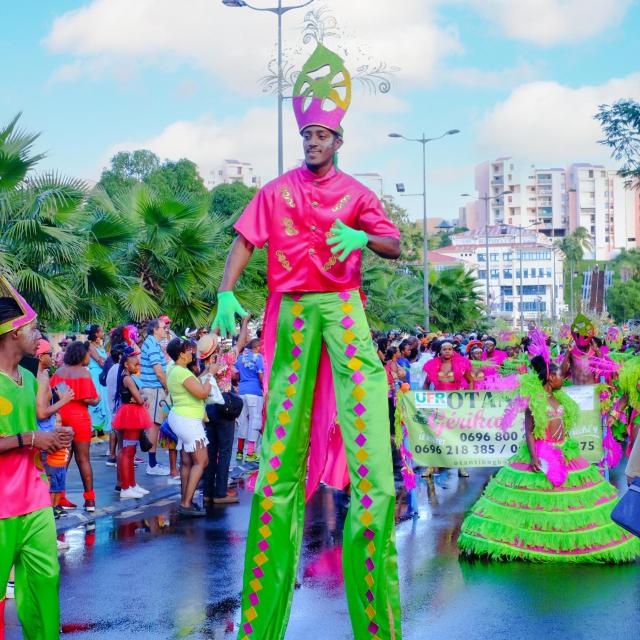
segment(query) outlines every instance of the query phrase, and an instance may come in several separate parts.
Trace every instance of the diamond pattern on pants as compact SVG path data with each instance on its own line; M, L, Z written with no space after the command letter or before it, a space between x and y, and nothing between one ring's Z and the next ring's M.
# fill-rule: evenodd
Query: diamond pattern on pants
M278 438L271 446L271 450L275 454L269 461L269 465L273 468L265 474L266 483L262 492L265 497L260 503L261 513L258 519L264 524L257 530L261 537L257 544L259 552L253 557L254 565L252 572L255 577L250 583L253 592L249 594L248 601L251 606L243 612L246 622L241 626L247 637L253 634L254 630L251 624L259 615L257 610L260 600L257 594L263 587L261 580L264 576L263 567L267 565L269 560L267 553L270 547L268 540L272 533L268 525L274 517L269 513L274 504L271 498L274 492L273 487L279 478L276 471L282 464L280 457L286 449L286 445L283 440L287 434L285 426L291 422L289 412L294 406L293 398L296 394L295 384L300 380L296 372L302 367L299 358L303 352L301 346L304 342L304 337L300 330L304 327L305 322L301 315L305 311L297 296L293 298L296 302L291 309L293 317L291 338L295 346L290 352L294 359L291 364L292 373L288 377L289 386L285 390L285 398L280 405L283 409L277 417L279 423L273 434Z

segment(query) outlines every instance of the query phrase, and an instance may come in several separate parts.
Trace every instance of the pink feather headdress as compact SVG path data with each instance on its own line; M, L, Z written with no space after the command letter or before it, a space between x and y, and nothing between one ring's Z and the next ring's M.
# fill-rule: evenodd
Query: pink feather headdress
M534 329L528 334L531 341L528 350L529 354L533 357L538 356L542 356L546 364L548 369L551 361L551 357L546 335L538 329Z

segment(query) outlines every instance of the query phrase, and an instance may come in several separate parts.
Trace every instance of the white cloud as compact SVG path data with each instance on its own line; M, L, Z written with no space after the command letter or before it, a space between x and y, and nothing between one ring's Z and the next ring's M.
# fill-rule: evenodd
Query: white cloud
M477 142L480 152L495 157L503 155L519 156L535 163L575 161L606 161L609 156L609 150L596 142L603 137L599 124L593 117L599 105L630 97L637 99L640 94L640 72L623 78L613 79L601 85L572 88L553 82L536 82L525 84L515 89L507 99L494 107L480 126Z
M455 67L443 70L441 76L443 82L471 89L493 90L497 89L504 90L533 79L540 73L538 67L525 62L521 62L511 67L495 71L470 67Z
M271 14L226 7L216 0L92 0L80 8L57 17L44 43L52 53L71 55L71 63L56 73L55 80L69 82L88 72L92 75L99 71L103 73L153 65L169 70L186 63L205 70L237 90L256 92L256 80L263 75L267 61L273 57L276 34L275 17ZM324 4L333 12L348 42L348 57L375 64L380 60L402 69L402 82L423 83L431 79L440 61L448 55L462 51L456 32L439 26L434 11L437 0L403 0L401 11L393 3L381 2L373 9L370 0L325 0ZM304 10L285 15L285 43L294 50L300 50L302 38L300 28ZM270 0L255 0L259 6L270 6Z
M634 0L469 0L476 9L494 24L498 24L508 37L529 42L543 46L577 42L587 39L596 34L620 23Z
M194 120L180 120L170 124L157 134L145 139L120 141L112 145L102 156L96 175L105 167L116 152L124 150L150 149L163 159L189 158L197 164L201 175L205 181L209 180L212 172L218 169L224 159L234 159L250 162L264 182L274 177L277 171L276 109L272 108L257 107L237 115L218 119L208 114ZM361 167L361 161L366 161L380 153L387 142L386 130L381 124L388 117L385 111L359 109L357 118L345 119L345 144L340 154L340 161L347 169L356 170ZM286 110L284 128L284 157L285 169L296 165L302 158L301 138L297 131L292 112Z

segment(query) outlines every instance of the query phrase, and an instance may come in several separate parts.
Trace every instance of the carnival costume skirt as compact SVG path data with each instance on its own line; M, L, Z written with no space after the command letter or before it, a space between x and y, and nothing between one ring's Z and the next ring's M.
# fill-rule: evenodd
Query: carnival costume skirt
M461 550L468 555L485 556L500 560L518 559L545 562L630 562L640 555L640 540L622 529L611 520L611 512L618 500L617 489L602 478L598 470L581 457L577 442L568 438L564 442L540 441L556 457L551 466L558 461L565 467L564 480L561 484L551 482L545 473L532 471L529 448L524 443L506 467L502 468L488 484L483 494L464 519L458 543ZM548 465L543 458L543 465L549 474Z
M147 410L144 406L139 404L130 403L121 405L118 409L112 421L112 427L117 430L142 430L151 428L153 424Z

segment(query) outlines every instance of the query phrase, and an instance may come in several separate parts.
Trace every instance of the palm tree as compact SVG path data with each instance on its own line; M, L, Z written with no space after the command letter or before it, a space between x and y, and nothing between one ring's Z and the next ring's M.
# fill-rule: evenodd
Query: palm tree
M574 273L578 262L583 259L584 251L592 251L591 237L585 227L578 227L575 231L555 244L559 248L565 256L565 283L568 275L570 284L571 310L571 315L574 316L574 306L575 302L574 289Z
M0 267L37 310L44 320L64 320L72 317L77 294L68 284L68 277L78 268L78 258L84 251L84 239L77 229L86 195L86 186L81 181L62 177L55 173L33 176L32 170L43 155L33 153L33 145L39 136L18 129L19 113L7 126L0 130L0 226L2 230L0 241Z
M473 328L481 317L481 298L478 288L478 283L471 273L460 266L441 270L443 271L430 271L430 307L429 312L432 323L442 331L464 331Z
M137 184L112 198L100 187L93 192L87 206L86 233L90 239L85 256L85 271L81 274L86 300L79 312L83 317L101 309L104 317L143 320L165 312L180 326L201 326L213 317L218 287L221 280L229 244L227 229L231 222L209 212L207 199L186 194L160 195L146 184ZM264 252L257 252L238 283L238 297L253 313L258 313L264 303Z

